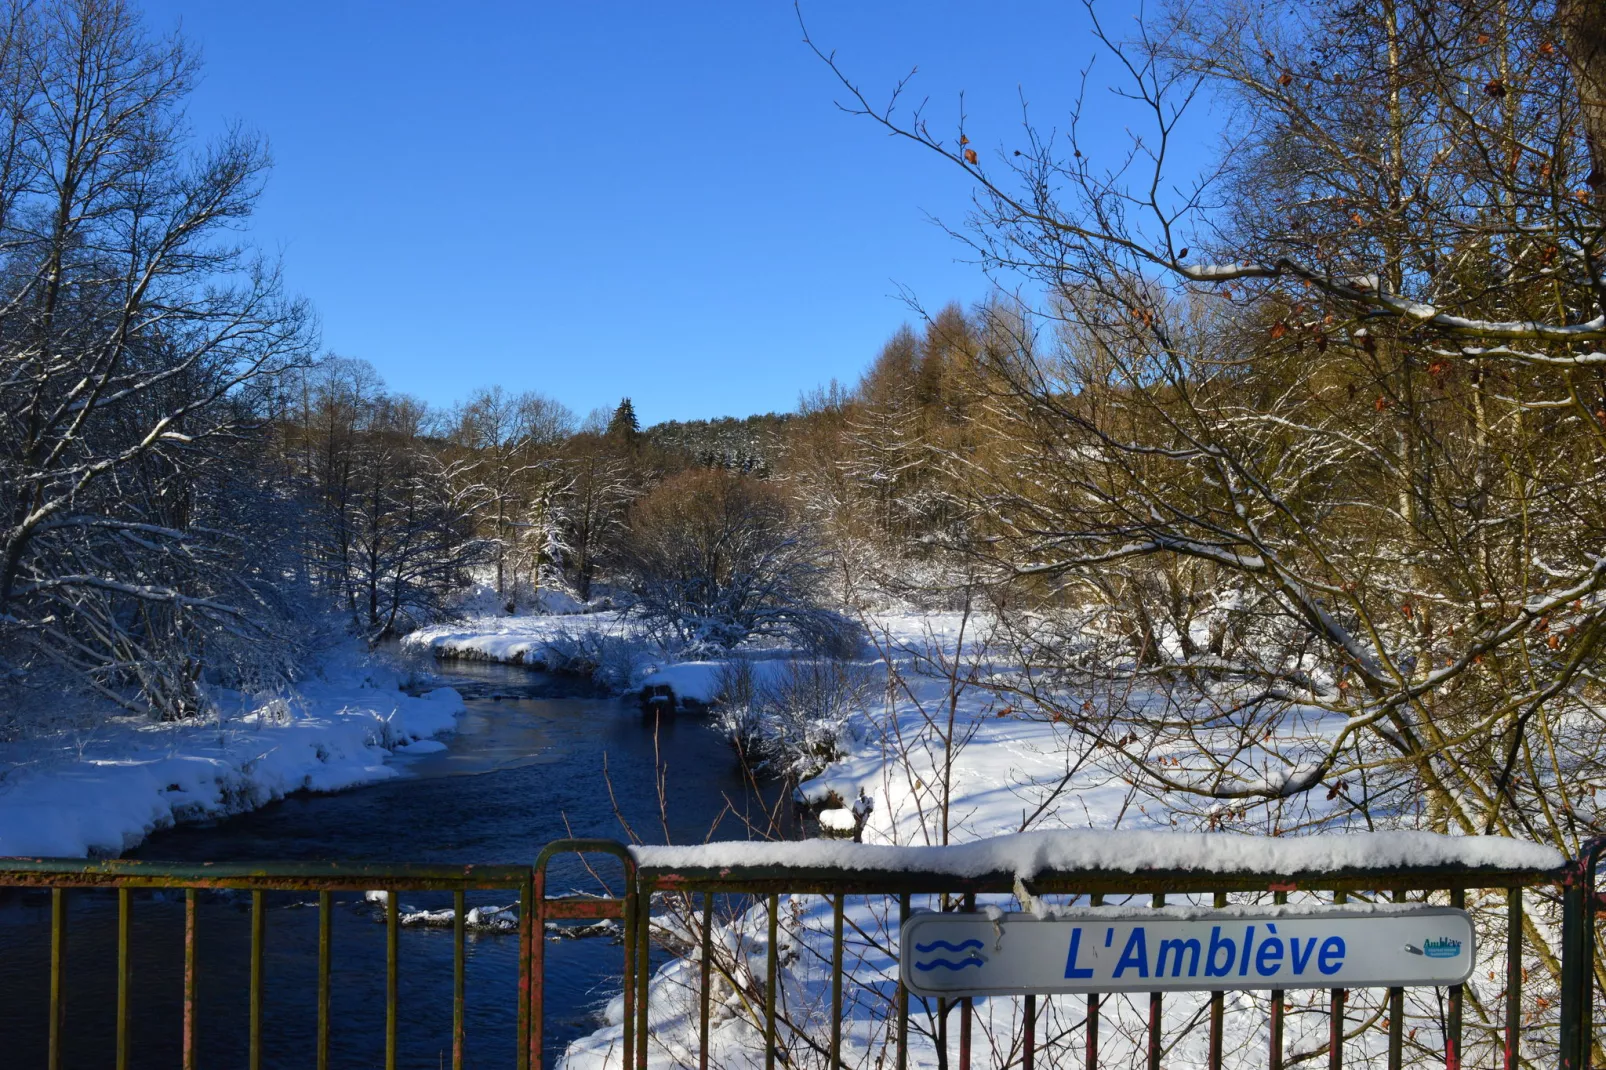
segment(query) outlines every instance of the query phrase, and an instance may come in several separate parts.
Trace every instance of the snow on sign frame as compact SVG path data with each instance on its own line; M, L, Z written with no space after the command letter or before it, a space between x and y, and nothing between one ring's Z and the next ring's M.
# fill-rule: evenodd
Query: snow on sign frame
M1277 907L1239 910L1096 908L1060 912L1051 917L1001 911L915 914L901 926L900 975L910 992L923 997L950 997L1028 994L1440 986L1460 984L1470 975L1475 957L1473 924L1467 912L1453 908L1379 906L1317 908Z

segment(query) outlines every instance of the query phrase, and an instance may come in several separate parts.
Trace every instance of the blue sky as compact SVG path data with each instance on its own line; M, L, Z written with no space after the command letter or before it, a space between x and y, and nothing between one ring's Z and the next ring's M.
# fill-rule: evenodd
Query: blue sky
M581 413L631 394L645 422L793 409L800 391L834 377L852 381L908 312L897 294L902 286L931 306L983 297L986 283L958 244L927 219L962 222L971 194L964 174L836 109L839 87L806 48L787 0L632 3L592 0L538 3L141 0L152 30L181 29L205 56L205 78L188 109L198 134L237 119L269 138L276 165L253 229L258 243L282 255L290 285L316 305L327 349L373 362L393 388L445 405L483 384L543 391ZM951 121L964 89L976 147L988 152L1016 136L1021 88L1044 124L1062 124L1093 46L1078 3L821 0L803 5L813 35L871 90L884 90L915 65L934 120Z

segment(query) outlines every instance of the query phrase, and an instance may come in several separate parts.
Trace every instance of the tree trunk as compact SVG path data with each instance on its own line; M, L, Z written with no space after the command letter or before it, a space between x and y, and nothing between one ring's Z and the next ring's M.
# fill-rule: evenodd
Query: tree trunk
M1590 152L1592 169L1587 181L1594 191L1597 203L1606 207L1606 5L1599 0L1558 0L1557 18L1580 96L1581 113Z

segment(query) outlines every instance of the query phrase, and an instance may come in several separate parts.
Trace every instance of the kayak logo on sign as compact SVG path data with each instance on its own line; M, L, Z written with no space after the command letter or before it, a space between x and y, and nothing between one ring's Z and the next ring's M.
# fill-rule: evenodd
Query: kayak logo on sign
M926 943L915 944L915 949L918 954L925 955L940 951L951 953L958 958L937 957L925 962L916 961L914 965L916 969L925 972L937 969L956 971L972 966L982 966L986 960L979 952L985 945L980 939L968 939L956 944L939 939Z
M1462 942L1451 938L1435 938L1424 941L1422 949L1425 956L1435 958L1455 958L1461 954Z

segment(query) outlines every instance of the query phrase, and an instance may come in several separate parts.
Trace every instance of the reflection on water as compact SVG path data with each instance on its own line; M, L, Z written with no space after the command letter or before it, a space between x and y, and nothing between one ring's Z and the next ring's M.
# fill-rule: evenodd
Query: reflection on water
M527 863L549 841L569 835L625 838L622 823L647 842L746 838L748 822L764 828L777 790L752 791L727 744L700 719L644 714L631 702L597 694L575 682L505 666L446 662L436 672L465 695L469 708L445 751L395 759L403 777L336 795L300 795L210 826L191 826L153 835L132 857L184 861L313 860L446 863ZM385 932L377 908L357 894L335 895L331 1065L370 1068L384 1059ZM268 895L264 1066L310 1066L316 1029L317 913L308 894ZM167 1068L179 1062L179 1003L182 965L182 893L135 894L131 998L133 1066ZM249 894L207 893L202 898L199 948L201 1065L230 1068L244 1064L248 1028ZM4 1067L43 1065L47 1018L49 895L40 891L0 894L0 1033ZM67 1066L100 1068L111 1063L116 975L116 913L113 893L73 892L69 922ZM450 930L405 929L400 941L399 1065L433 1068L450 1063L452 944ZM470 1066L511 1066L516 1018L517 943L513 936L486 932L468 939L466 1018ZM607 939L548 941L546 1013L548 1058L594 1026L598 1004L618 989L621 950ZM553 862L548 890L597 889L597 878L571 856ZM436 909L450 905L450 893L403 893L402 905ZM512 903L516 892L470 893L469 906ZM596 861L603 879L618 873L615 864Z

